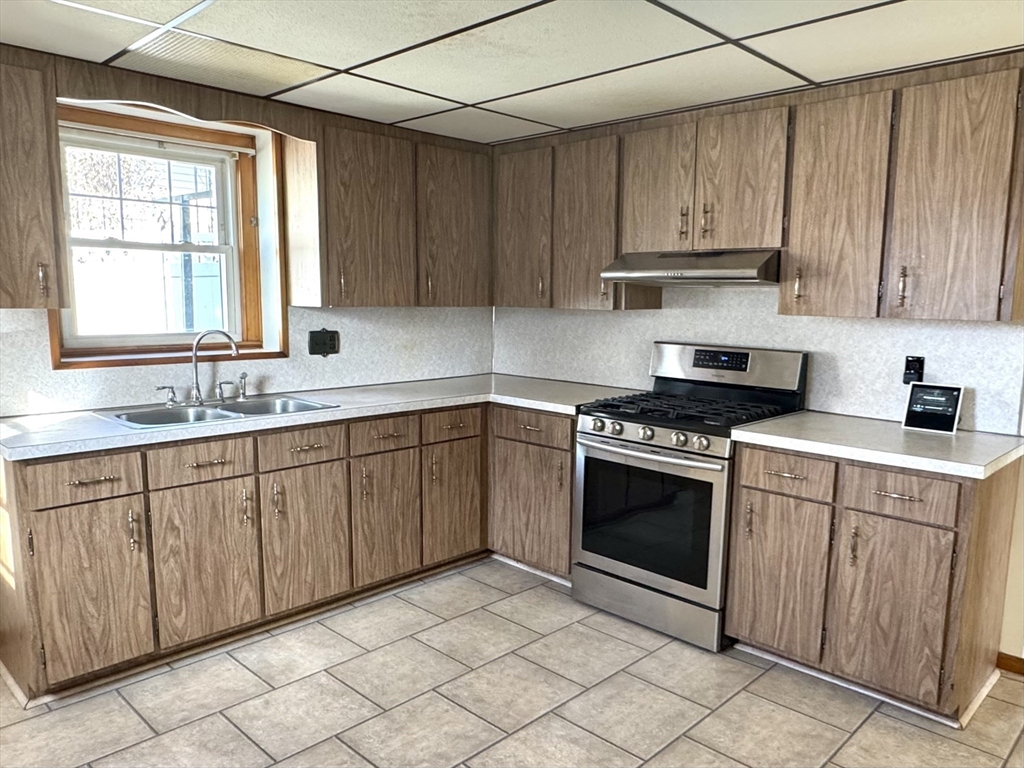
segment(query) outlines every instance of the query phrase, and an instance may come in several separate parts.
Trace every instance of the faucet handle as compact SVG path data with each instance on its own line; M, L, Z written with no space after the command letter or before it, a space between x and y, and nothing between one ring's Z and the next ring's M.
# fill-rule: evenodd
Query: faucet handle
M157 386L155 391L167 391L165 406L169 408L178 404L177 395L176 397L175 387L171 386Z
M224 386L237 386L234 381L220 381L216 383L216 397L219 402L223 403L225 400L224 390Z
M245 372L242 372L239 376L237 385L238 389L238 399L243 401L247 399L246 381L249 375Z

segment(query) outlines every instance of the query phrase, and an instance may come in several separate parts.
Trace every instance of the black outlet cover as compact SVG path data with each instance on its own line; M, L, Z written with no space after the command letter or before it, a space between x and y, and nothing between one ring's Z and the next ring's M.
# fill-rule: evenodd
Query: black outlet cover
M336 354L340 351L340 336L339 332L322 328L322 329L309 331L308 338L308 351L310 355L319 355L325 357L329 355Z
M922 382L924 373L925 361L925 357L919 357L907 356L906 359L903 380L903 384L909 384L915 382Z

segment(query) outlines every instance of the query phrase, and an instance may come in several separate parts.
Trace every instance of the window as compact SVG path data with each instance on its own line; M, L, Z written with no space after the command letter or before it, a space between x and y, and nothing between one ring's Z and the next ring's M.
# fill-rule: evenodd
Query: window
M251 135L159 122L137 117L60 106L59 113L68 246L65 272L71 306L56 317L61 361L176 353L188 350L196 333L208 329L225 329L243 349L262 347L259 239L256 229L256 139Z

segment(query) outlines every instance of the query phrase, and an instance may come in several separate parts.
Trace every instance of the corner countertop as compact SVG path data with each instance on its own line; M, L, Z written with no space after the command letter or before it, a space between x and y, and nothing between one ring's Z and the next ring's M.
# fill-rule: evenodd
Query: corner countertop
M250 416L236 420L142 429L128 427L98 416L94 410L7 418L0 419L0 456L11 461L43 458L201 438L233 435L278 428L294 427L332 421L370 417L426 409L442 408L489 402L574 416L578 405L598 399L632 393L636 391L587 384L496 374L276 394L284 394L337 406L319 411L282 415L256 417Z
M737 442L766 447L810 453L901 468L925 471L983 480L1024 455L1024 437L991 433L958 431L955 436L906 430L897 422L809 411L804 411L733 429L732 438Z

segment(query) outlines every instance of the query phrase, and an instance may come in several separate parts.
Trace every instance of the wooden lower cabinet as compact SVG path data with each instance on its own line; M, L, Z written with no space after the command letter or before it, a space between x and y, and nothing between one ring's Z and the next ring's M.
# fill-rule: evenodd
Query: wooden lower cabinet
M829 616L826 666L831 672L932 707L938 704L955 536L954 531L843 509L836 527L836 569Z
M347 461L336 461L269 473L260 477L264 598L267 615L272 615L326 599L349 590L352 584L349 503L349 482Z
M54 684L153 652L154 647L143 496L134 496L32 513L31 526L41 629L46 661L45 670L47 683Z
M150 502L157 609L160 645L165 648L206 637L258 619L261 615L259 580L258 514L254 478L244 477L170 489L151 493Z
M801 662L817 665L820 659L829 555L832 507L799 499L742 488L736 496L731 528L730 561L725 633L758 646L770 648Z
M420 448L412 448L350 459L353 563L353 586L358 588L408 572L420 567L422 560L420 466Z
M481 441L479 437L433 444L422 448L422 508L423 566L448 560L483 548L481 524Z
M572 453L565 451L498 438L494 442L491 469L491 508L489 529L490 549L548 572L565 576L569 574L570 546Z

